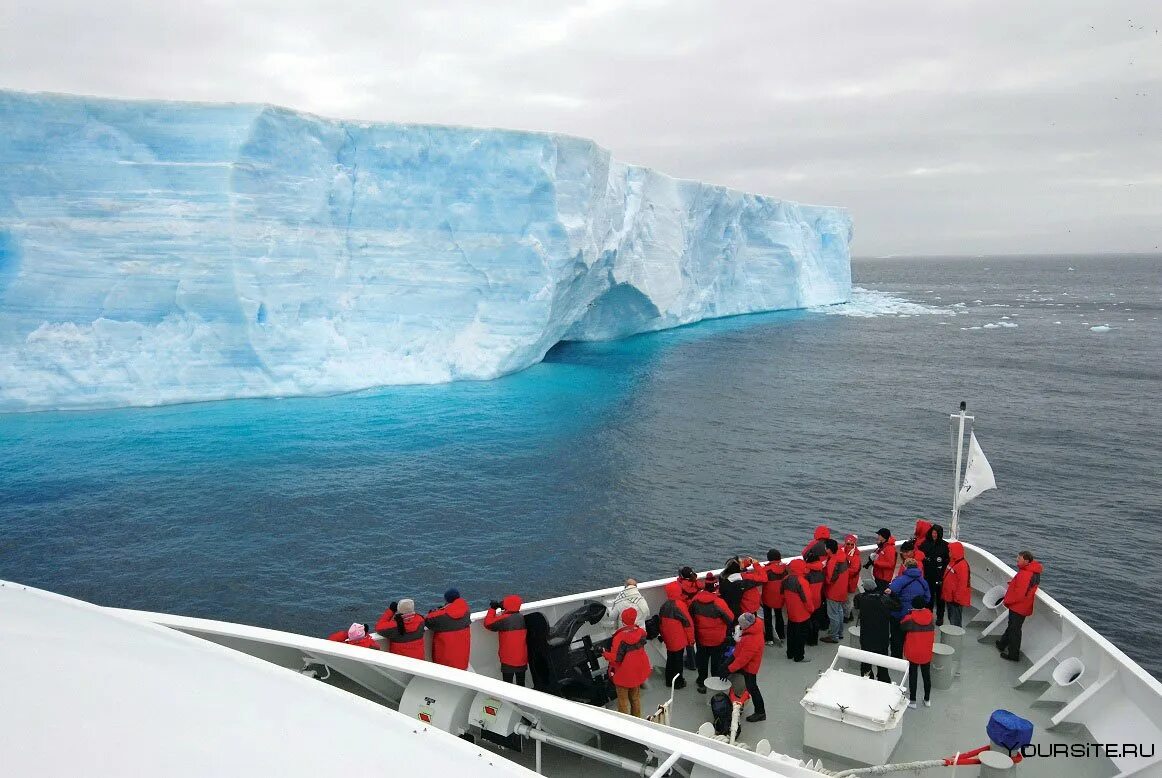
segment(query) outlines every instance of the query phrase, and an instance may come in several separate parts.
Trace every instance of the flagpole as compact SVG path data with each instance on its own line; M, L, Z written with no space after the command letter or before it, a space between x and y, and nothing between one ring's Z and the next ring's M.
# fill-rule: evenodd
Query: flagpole
M966 419L971 419L966 414L966 402L961 400L959 414L952 414L949 419L958 421L958 428L954 475L954 486L952 506L951 539L959 539L959 494L961 486L961 474L963 447L963 438Z

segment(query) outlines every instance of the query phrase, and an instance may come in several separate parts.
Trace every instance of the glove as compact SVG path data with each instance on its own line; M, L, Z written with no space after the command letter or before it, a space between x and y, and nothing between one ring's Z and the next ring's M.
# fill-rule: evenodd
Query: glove
M490 609L495 610L500 610L502 607L502 603L496 600L491 600L489 604Z
M720 672L718 678L723 681L728 681L731 674L731 671L725 667L723 667Z
M398 609L398 603L397 601L393 601L389 604L388 609L394 612Z
M878 552L873 552L869 555L869 559L873 562L878 558L879 554Z
M696 661L695 650L693 646L687 646L685 653L684 666L686 670L696 670Z
M728 580L732 582L738 582L742 580L742 577L740 573L735 573L729 576L728 575Z

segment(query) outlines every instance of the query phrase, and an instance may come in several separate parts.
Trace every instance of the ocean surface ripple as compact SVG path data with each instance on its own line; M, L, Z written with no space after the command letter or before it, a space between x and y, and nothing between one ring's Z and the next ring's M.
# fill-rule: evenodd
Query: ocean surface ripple
M1150 648L1162 635L1155 599L1162 588L1162 570L1149 562L1162 514L1162 423L1155 407L1162 394L1162 257L1075 257L872 260L855 263L857 290L852 303L818 310L737 317L613 342L558 345L544 363L498 381L407 387L326 398L238 401L113 411L0 415L0 577L107 604L203 616L317 634L376 616L389 600L410 594L430 608L448 585L458 585L476 608L511 590L533 599L670 574L681 564L712 567L732 553L799 549L820 520L868 541L880 525L906 535L917 517L946 518L952 489L947 416L962 398L977 415L977 432L1001 487L968 506L962 535L1008 559L1027 546L1045 561L1044 587L1158 676L1162 661Z

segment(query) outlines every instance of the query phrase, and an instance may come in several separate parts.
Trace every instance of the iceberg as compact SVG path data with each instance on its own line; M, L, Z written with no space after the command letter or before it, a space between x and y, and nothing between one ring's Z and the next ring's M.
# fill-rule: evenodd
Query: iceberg
M268 105L131 101L0 91L0 411L109 407L232 398L337 393L385 385L493 378L534 365L561 340L613 339L723 316L842 303L851 297L850 216L841 208L804 205L669 176L621 161L590 140L550 133L333 120Z

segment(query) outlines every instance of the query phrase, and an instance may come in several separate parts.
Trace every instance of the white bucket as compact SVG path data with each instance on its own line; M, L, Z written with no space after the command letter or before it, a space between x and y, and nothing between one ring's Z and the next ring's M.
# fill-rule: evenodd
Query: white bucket
M713 692L726 692L732 687L729 681L720 679L720 678L711 676L706 679L704 684L707 689Z

